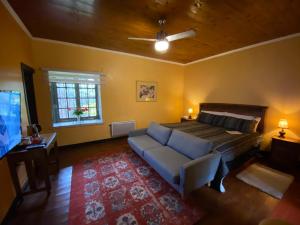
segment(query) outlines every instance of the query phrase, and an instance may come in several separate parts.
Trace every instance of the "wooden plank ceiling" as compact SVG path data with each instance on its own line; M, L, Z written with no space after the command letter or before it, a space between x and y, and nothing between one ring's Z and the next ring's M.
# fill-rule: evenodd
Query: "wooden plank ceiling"
M24 1L16 0L7 0L34 37L50 39L74 43L135 54L178 62L185 63L249 45L300 32L300 0L294 0L52 0L44 1L28 0ZM154 38L158 28L158 19L162 17L167 18L167 23L165 27L168 34L178 33L193 28L197 33L196 37L172 42L169 50L164 54L156 53L151 42L135 41L126 39L130 37L145 37Z

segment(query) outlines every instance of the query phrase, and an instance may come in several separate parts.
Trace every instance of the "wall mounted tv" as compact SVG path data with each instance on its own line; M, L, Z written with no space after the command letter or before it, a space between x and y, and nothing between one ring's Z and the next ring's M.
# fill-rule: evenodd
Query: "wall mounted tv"
M21 104L20 92L12 91L0 91L0 158L2 158L11 150L18 144L20 143L21 139L21 108L20 104Z

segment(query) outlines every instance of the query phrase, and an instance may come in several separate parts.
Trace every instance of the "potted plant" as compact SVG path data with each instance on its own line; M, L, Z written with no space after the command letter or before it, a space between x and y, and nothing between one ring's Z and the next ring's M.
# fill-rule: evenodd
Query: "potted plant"
M80 108L81 107L74 109L73 112L73 116L74 114L77 118L78 123L79 122L81 118L81 117L84 113L84 112L88 111L88 108L84 107ZM71 109L70 109L68 110L73 110Z

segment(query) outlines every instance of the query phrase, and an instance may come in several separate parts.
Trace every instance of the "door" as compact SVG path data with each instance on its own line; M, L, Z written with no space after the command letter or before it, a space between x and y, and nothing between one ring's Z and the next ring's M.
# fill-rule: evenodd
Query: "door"
M34 88L33 76L35 71L34 70L34 69L25 64L21 63L21 67L23 82L25 98L25 103L26 101L28 120L29 124L38 124L38 119L37 115L36 104Z

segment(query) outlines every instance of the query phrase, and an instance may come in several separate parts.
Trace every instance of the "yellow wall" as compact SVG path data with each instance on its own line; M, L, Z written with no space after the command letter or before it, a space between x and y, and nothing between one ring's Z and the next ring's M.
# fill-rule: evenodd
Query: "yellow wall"
M36 68L55 68L68 70L91 71L103 71L106 75L104 83L101 87L103 115L104 123L101 125L95 125L71 127L57 128L59 145L63 145L79 143L108 138L110 137L109 128L109 124L114 121L136 120L138 127L146 127L151 121L164 122L174 122L179 121L182 111L183 87L183 66L160 62L102 51L76 46L71 46L58 43L52 43L38 40L34 40L32 44L34 63ZM50 94L47 77L41 70L38 70L35 82L37 104L39 121L45 131L52 131ZM158 98L157 102L136 102L136 80L149 81L156 81L158 84Z
M109 124L114 121L137 120L137 127L146 127L150 121L165 122L177 122L182 115L182 111L192 106L197 111L199 102L218 102L269 105L266 124L266 144L270 140L270 136L277 132L277 121L283 117L289 119L290 129L287 134L294 137L300 136L300 87L300 38L295 38L257 47L182 67L182 66L106 52L93 49L35 40L30 40L0 3L0 25L1 29L0 42L0 89L8 89L19 90L23 93L20 71L20 61L36 67L35 84L37 107L39 120L45 132L54 130L58 132L59 146L109 138ZM106 74L105 83L102 87L102 103L104 123L100 125L95 125L59 128L53 129L51 119L51 108L49 86L47 78L39 68L52 68L68 70L91 71L102 71ZM0 221L2 220L15 196L8 171L6 159L0 161ZM136 102L136 80L158 81L158 102ZM27 118L23 95L22 96L22 116L23 126L27 125Z
M30 65L31 63L31 49L30 40L24 32L20 28L1 3L0 6L0 77L0 90L17 90L21 91L22 97L22 123L26 128L27 122L27 117L23 92L22 79L20 71L20 63L23 62ZM0 161L0 224L12 202L15 196L14 190L12 184L8 168L6 159L5 158Z
M264 105L269 107L266 119L266 126L265 145L269 142L271 136L278 132L277 126L279 118L287 118L289 122L290 128L287 134L292 137L300 137L300 41L300 37L288 39L282 41L253 48L189 65L185 67L184 92L184 110L191 106L198 111L198 102L213 102L234 103Z

